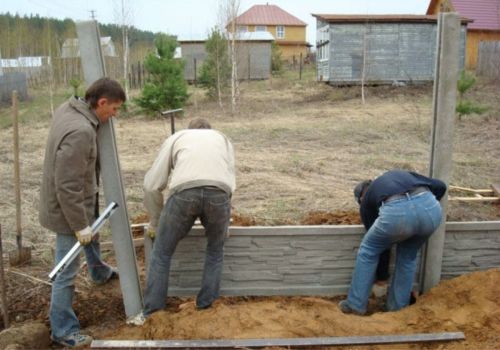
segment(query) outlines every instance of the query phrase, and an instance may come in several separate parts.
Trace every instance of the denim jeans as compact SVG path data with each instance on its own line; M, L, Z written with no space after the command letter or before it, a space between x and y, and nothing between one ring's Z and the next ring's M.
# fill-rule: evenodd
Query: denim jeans
M72 304L74 293L74 281L79 269L79 256L77 256L73 262L62 272L58 274L52 285L51 301L49 313L49 317L52 331L52 338L59 339L80 331L80 324L72 308ZM100 259L100 246L98 240L93 240L90 244L84 247L84 251L90 276L93 281L100 284L106 282L112 274L112 269ZM59 263L74 245L78 241L74 235L61 234L57 234L56 239L55 266Z
M396 253L395 269L389 289L386 306L389 311L398 310L408 305L417 265L417 254L420 248L441 223L442 215L441 206L430 191L383 203L379 210L379 215L362 240L358 253L347 301L348 305L357 312L362 314L366 313L369 295L373 285L380 254L393 244L397 244Z
M230 219L230 196L225 192L216 188L208 187L198 187L181 191L170 196L163 208L161 213L151 256L147 279L144 301L144 315L147 316L156 311L165 308L167 295L171 260L179 241L188 234L197 218L199 218L206 231L207 242L202 284L196 300L197 308L204 308L210 306L219 295L220 283L223 265L223 247Z

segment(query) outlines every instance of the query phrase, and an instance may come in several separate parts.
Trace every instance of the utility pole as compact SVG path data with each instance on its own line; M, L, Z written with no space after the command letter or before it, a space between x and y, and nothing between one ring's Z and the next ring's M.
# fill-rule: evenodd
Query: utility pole
M95 14L96 10L91 10L89 11L91 14L91 19L94 20L95 20Z

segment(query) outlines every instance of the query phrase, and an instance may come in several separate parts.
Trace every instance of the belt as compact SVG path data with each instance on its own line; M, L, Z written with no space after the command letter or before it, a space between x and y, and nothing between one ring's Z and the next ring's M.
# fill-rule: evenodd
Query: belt
M429 191L428 187L422 186L418 186L406 192L392 195L388 197L384 200L384 203L400 199L409 199L416 196Z

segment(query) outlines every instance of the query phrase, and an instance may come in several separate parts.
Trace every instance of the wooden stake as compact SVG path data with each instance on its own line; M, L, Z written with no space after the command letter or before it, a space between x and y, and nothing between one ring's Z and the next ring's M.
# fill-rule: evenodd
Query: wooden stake
M17 246L19 251L21 251L22 245L22 238L21 215L21 204L20 181L20 175L19 152L19 143L18 120L18 95L17 91L13 91L12 94L13 120L13 130L14 152L14 169L15 189L16 211L16 240Z
M6 286L4 274L3 257L3 251L1 233L1 224L0 226L0 281L2 292L1 291L2 305L2 311L3 315L4 327L5 329L9 327L8 306L6 292Z

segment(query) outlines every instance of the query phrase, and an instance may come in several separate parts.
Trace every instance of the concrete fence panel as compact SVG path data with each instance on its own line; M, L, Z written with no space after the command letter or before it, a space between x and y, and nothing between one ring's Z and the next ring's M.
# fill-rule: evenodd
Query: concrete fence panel
M225 295L326 295L345 294L349 287L358 247L365 231L362 225L342 225L324 226L230 227L230 236L225 243L224 264L221 286L221 293ZM466 273L500 266L500 221L492 222L447 222L442 271L442 278L450 278ZM186 239L180 242L172 260L169 289L169 295L196 295L200 287L203 268L206 241L202 227L195 227Z

